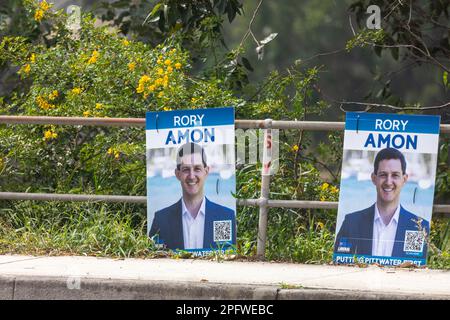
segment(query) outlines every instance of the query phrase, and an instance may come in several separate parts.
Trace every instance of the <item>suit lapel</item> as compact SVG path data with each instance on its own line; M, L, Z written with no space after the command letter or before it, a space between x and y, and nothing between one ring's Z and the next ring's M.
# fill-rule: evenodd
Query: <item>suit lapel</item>
M363 235L364 239L363 238L360 244L360 250L357 250L363 254L372 255L373 229L373 225L375 210L375 205L377 204L375 204L370 207L369 207L364 215L364 220L362 224L361 234Z
M214 214L211 205L210 201L205 197L206 204L205 207L205 220L204 235L203 248L208 249L213 245L213 218Z
M398 223L396 232L394 245L392 253L393 258L394 257L400 257L404 255L404 251L403 250L405 231L407 228L408 223L406 215L402 206L400 206L400 210Z
M172 233L171 237L173 240L173 247L176 248L184 249L183 225L182 222L182 207L181 198L176 205L176 211L175 209L172 213L172 217L173 218L168 221L173 221L173 225L170 229Z

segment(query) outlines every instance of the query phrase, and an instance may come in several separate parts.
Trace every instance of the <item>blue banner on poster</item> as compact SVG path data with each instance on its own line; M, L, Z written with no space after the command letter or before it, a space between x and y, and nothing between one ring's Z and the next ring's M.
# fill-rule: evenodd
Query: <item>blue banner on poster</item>
M333 260L337 263L354 263L354 257L358 257L360 262L387 265L397 265L407 261L419 265L426 265L427 248L433 204L439 135L440 118L436 116L383 114L369 113L347 113L344 140L344 147L335 243Z
M338 264L357 264L355 263L364 264L376 264L384 266L400 266L403 264L413 264L419 267L426 265L426 259L415 259L395 257L390 257L363 255L336 254L333 254L333 260Z
M147 197L148 235L159 245L167 249L188 251L197 256L209 254L214 251L234 251L236 243L236 202L233 196L235 192L235 147L234 108L217 108L213 109L180 110L164 112L147 112L146 117Z
M167 111L157 112L146 112L146 130L161 129L172 129L194 127L201 126L205 127L210 126L234 125L234 112L229 112L234 108L227 107L225 108L201 109L185 110L178 110L166 112Z

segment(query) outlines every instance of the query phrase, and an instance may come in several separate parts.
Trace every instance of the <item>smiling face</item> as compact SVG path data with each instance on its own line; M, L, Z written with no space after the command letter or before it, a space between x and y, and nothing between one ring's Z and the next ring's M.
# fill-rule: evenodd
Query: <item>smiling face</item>
M180 168L175 170L175 174L178 180L180 181L183 192L183 197L189 199L193 199L199 197L203 197L204 193L204 185L209 172L209 167L207 166L205 167L202 161L202 157L200 153L193 153L181 157L181 161Z
M389 205L393 205L397 206L399 202L400 198L400 194L402 189L408 178L408 174L403 174L402 171L401 161L398 159L386 159L380 161L378 166L378 170L376 174L373 172L371 176L373 184L376 186L377 196L377 202L381 205L385 206Z

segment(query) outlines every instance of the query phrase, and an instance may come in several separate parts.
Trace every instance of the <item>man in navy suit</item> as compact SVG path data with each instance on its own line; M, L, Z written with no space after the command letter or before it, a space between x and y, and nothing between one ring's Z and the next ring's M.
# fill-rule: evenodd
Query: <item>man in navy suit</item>
M400 193L408 178L406 171L406 162L403 154L395 148L385 148L377 153L374 163L374 170L371 175L371 179L376 188L377 194L377 201L370 207L354 213L347 214L336 237L334 252L337 253L392 257L425 259L427 250L426 237L429 233L429 222L408 211L400 205ZM405 241L405 239L415 239L415 241Z
M175 176L180 182L182 190L182 198L174 204L156 212L149 234L158 244L162 244L168 249L210 249L225 248L236 243L236 234L235 211L215 203L205 197L204 185L209 173L205 151L200 145L193 143L186 143L177 150L177 166L175 170ZM231 232L219 232L225 229Z

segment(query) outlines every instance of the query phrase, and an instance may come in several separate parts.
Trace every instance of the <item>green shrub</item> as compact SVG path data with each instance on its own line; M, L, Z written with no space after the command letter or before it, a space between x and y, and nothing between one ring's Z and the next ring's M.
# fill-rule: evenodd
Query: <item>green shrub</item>
M20 115L143 118L146 111L235 106L237 119L314 120L325 112L329 106L319 99L315 88L321 68L303 69L299 66L290 67L285 73L274 72L261 84L246 87L247 93L231 91L233 78L229 71L230 65L236 74L235 55L228 55L225 62L202 75L193 76L191 72L191 58L175 32L156 47L121 37L118 32L105 26L96 28L94 18L84 13L79 37L74 37L66 27L67 17L61 12L54 12L32 0L24 0L30 25L36 29L44 25L48 29L45 44L34 37L4 37L0 44L0 65L8 64L16 68L22 80L21 85L12 95L0 98L0 113L7 115ZM112 128L83 126L24 125L0 125L0 191L134 195L145 195L145 134L143 128ZM108 256L150 256L156 251L146 234L145 206L43 202L2 202L0 210L0 252L103 255ZM316 147L312 142L318 139L309 132L294 130L280 131L280 153L279 170L271 179L271 199L338 201L339 174L342 152L342 132L329 132ZM335 210L316 210L271 208L269 212L267 254L268 259L310 263L331 262L336 214ZM256 253L258 208L240 207L238 213L238 252L249 257ZM259 198L261 163L237 167L237 198ZM437 249L430 254L431 266L449 268L448 253L448 233L437 230L430 239ZM448 164L441 152L437 189L439 197L444 200L448 195Z

